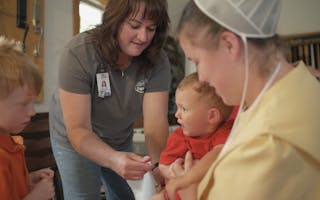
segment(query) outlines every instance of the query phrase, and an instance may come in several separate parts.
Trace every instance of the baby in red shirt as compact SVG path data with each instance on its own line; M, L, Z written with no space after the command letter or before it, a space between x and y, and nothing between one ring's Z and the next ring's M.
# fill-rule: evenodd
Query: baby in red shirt
M178 86L176 93L176 101L177 109L175 116L180 126L169 137L166 147L160 156L159 169L166 180L176 177L177 175L173 174L172 165L171 164L175 162L182 162L187 152L190 151L194 159L201 159L205 154L213 149L218 145L224 144L231 130L233 124L233 120L228 118L232 111L233 107L225 105L221 98L215 93L215 89L209 86L208 84L199 82L197 73L193 73L182 80Z

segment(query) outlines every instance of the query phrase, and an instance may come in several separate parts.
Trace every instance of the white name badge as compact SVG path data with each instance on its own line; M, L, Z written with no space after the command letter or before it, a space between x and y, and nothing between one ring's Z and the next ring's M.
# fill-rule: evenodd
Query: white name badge
M97 73L96 76L97 80L98 96L102 98L106 97L107 96L111 96L111 89L110 84L109 73L105 72L103 73Z

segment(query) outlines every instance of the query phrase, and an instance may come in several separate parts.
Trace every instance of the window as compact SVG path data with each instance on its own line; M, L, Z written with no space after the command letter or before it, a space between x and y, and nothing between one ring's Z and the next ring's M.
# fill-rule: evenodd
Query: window
M101 23L102 16L103 12L103 9L97 7L86 2L82 1L80 1L79 6L79 11L80 21L79 32L82 32L93 28L97 25Z

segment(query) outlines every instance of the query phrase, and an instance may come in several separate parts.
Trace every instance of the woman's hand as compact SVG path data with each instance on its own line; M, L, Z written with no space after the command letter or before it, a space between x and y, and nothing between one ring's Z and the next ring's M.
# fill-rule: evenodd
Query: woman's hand
M152 174L156 183L155 188L156 186L156 192L158 192L162 190L165 185L165 179L160 170L159 171L159 167L154 168L152 170Z
M192 155L190 151L189 150L186 154L184 161L182 160L184 159L178 159L173 163L169 166L170 176L174 177L168 181L164 190L161 192L155 195L150 199L155 200L174 200L176 192L179 190L179 193L182 198L180 199L194 199L192 198L196 196L196 185L194 184L190 185L184 180L184 176L183 175L190 170L193 166L196 160L193 160Z
M182 176L185 172L184 167L184 159L180 158L176 159L173 163L169 165L169 171L168 169L169 174L168 174L170 179Z
M125 179L130 180L141 180L146 172L150 171L154 167L149 161L152 159L149 157L142 157L133 153L116 151L111 157L110 160L110 168L116 172L119 175Z
M167 195L169 199L175 199L175 193L180 189L179 194L184 197L184 193L186 191L181 189L187 188L192 189L192 193L194 188L189 188L195 186L194 184L190 186L188 181L184 180L184 175L192 168L196 161L197 160L194 160L190 151L188 151L183 162L182 161L177 159L173 164L172 162L172 166L170 170L172 175L175 175L175 178L171 179L166 185L166 189ZM193 192L192 194L188 194L188 196L193 194ZM194 194L195 197L197 195L195 194Z

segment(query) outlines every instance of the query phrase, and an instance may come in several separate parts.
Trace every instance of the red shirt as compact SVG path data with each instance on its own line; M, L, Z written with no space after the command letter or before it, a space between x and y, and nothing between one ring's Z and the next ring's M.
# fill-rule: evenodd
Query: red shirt
M233 110L229 118L229 119L233 119L233 121L236 117L239 109L239 106L234 106Z
M1 199L6 200L20 200L24 198L29 192L29 175L28 170L26 165L24 152L25 148L21 143L19 144L15 137L10 136L2 133L0 133L0 191Z
M189 137L184 135L181 127L177 128L170 136L168 139L166 147L162 152L160 158L160 164L168 165L175 161L178 158L184 158L187 151L191 151L192 155L194 159L201 159L205 154L211 150L217 145L224 144L231 130L233 124L233 120L229 120L224 123L215 131L207 137L203 138L195 138Z

